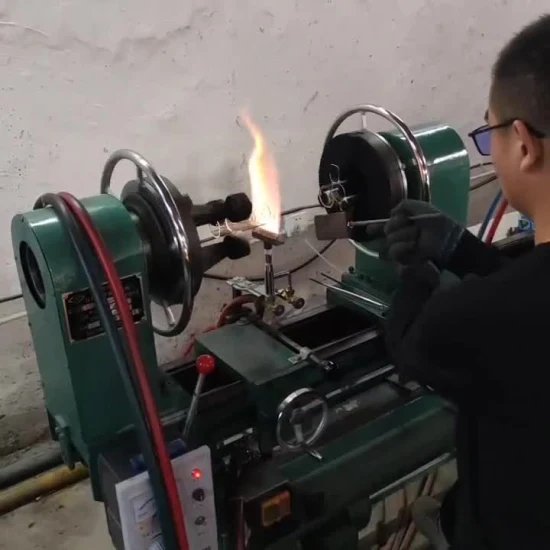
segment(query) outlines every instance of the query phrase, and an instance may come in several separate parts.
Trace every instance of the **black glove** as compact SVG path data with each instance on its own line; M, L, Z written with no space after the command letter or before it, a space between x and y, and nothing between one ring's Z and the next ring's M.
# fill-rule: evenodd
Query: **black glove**
M369 236L380 236L382 230L386 237L379 254L383 259L387 259L402 265L408 265L431 261L440 269L445 269L461 238L464 233L465 229L427 202L407 199L403 201L392 210L390 219L383 228L369 228ZM428 214L426 218L421 217Z

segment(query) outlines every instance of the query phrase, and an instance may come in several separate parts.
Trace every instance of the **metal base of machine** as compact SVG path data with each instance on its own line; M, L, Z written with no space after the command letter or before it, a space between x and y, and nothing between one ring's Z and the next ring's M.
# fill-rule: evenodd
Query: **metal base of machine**
M349 308L328 307L279 329L282 338L276 338L252 317L199 337L198 350L216 357L219 371L232 380L230 387L241 386L247 399L254 402L257 415L251 427L252 434L263 435L257 442L262 457L247 466L235 487L236 500L242 499L245 519L250 533L249 550L285 550L301 548L352 549L357 547L358 533L369 523L373 499L380 498L386 488L405 483L412 472L420 475L453 451L454 413L448 404L413 384L403 385L386 355L382 333L377 326L376 317L361 310L356 314ZM326 398L331 410L330 420L322 436L313 447L291 452L279 447L267 427L276 421L273 415L277 404L295 389L297 375L303 387L312 387ZM290 512L272 524L262 524L262 504L286 490L291 496ZM320 360L331 360L336 369L329 374L309 357L312 353ZM301 347L310 351L301 357L295 350Z

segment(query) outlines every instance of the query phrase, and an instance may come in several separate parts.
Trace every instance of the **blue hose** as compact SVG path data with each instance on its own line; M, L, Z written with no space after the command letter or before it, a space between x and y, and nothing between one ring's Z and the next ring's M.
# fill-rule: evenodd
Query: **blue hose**
M494 215L496 209L502 198L502 192L500 189L495 196L490 206L480 227L477 235L479 239L483 239L483 237L490 222Z

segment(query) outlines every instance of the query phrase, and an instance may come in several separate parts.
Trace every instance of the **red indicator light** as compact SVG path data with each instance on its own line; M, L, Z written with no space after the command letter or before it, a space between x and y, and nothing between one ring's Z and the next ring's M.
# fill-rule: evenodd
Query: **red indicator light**
M201 470L197 469L193 469L191 473L192 478L196 480L198 480L202 478L202 474Z

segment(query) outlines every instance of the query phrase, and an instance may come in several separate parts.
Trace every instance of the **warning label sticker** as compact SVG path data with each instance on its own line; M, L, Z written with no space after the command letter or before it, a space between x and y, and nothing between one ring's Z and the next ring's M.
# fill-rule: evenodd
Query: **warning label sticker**
M101 335L104 331L98 312L96 303L89 288L65 294L63 298L66 318L71 341L83 341ZM145 318L141 280L138 275L132 275L121 279L125 294L133 316L134 323L139 322ZM103 286L112 313L116 320L117 327L121 326L120 317L116 308L113 296L106 282Z

